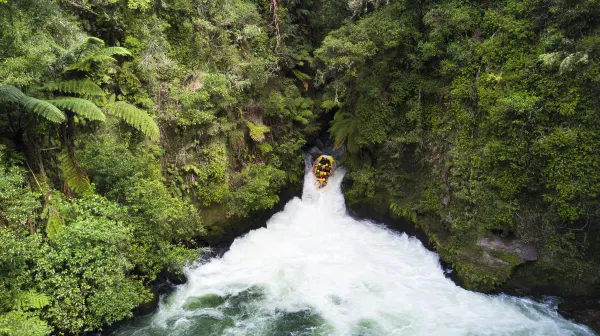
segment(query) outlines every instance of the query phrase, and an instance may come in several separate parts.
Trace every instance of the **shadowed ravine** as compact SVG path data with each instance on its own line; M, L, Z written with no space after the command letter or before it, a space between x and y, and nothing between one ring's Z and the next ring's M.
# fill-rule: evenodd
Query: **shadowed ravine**
M545 303L503 295L493 296L466 291L445 278L436 254L427 250L417 239L392 232L374 223L356 220L347 215L340 186L344 172L340 170L335 174L327 187L319 191L314 188L314 177L306 175L302 199L295 198L269 220L266 228L255 230L235 240L230 249L224 256L187 269L188 282L162 301L158 311L152 315L139 318L121 328L115 335L359 335L594 335L588 328L571 323L559 316L551 302Z

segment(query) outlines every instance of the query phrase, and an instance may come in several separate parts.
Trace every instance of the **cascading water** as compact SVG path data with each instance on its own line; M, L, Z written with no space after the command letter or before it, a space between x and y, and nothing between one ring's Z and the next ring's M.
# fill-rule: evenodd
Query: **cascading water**
M444 276L437 254L427 250L417 239L390 231L379 225L366 221L357 221L347 215L340 186L344 171L339 170L331 178L328 186L320 190L315 189L313 175L306 174L302 199L295 198L267 222L267 227L255 230L235 240L228 252L221 257L187 269L188 282L162 301L156 313L136 320L117 331L114 335L154 336L159 335L295 335L593 335L591 330L563 319L550 304L503 295L493 296L470 292L459 287Z

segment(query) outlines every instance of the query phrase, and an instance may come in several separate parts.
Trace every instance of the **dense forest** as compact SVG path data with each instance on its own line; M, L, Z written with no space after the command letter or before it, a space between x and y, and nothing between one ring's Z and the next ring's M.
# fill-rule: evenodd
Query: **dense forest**
M100 329L132 316L134 309L153 298L150 286L166 272L176 273L203 253L201 240L228 235L231 227L277 205L281 191L301 185L304 171L302 152L324 129L346 153L339 160L347 170L345 192L349 206L369 205L383 213L407 219L426 232L442 259L453 266L463 287L490 292L510 282L532 284L553 294L600 296L600 196L600 34L600 2L593 0L459 1L375 0L0 0L0 250L0 335L73 335ZM484 237L499 237L533 245L539 254L537 261L524 263L515 254L500 250L490 255L479 243Z

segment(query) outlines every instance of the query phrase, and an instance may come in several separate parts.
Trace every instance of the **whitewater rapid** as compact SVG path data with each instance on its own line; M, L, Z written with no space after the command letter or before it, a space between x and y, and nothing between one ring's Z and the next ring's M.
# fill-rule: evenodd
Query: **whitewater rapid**
M159 335L295 335L594 335L590 329L563 319L551 304L502 295L485 295L464 290L445 277L436 254L426 249L417 239L393 232L369 221L358 221L347 215L340 184L344 174L339 169L324 189L317 191L313 175L306 173L302 198L295 198L269 220L266 228L257 229L234 241L229 251L222 256L187 268L188 282L162 301L156 313L136 320L117 331L116 335L152 336Z

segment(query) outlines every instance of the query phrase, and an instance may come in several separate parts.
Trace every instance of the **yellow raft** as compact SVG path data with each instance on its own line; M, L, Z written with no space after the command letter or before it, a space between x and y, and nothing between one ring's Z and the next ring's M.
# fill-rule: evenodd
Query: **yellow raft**
M337 168L337 164L333 157L328 155L321 155L313 162L312 167L312 172L316 179L319 188L326 186L329 178L334 172Z

